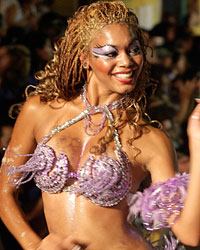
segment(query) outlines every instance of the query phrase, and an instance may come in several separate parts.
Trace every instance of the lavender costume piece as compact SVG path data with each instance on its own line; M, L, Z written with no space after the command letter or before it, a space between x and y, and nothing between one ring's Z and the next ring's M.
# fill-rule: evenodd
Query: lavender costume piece
M145 189L143 193L139 192L128 196L128 204L130 208L128 218L129 221L132 216L136 216L140 215L145 227L149 230L157 230L161 228L169 228L170 226L168 220L173 214L173 220L172 225L180 213L180 212L183 207L184 201L186 195L189 178L189 174L183 173L185 174L176 174L176 176L172 178L168 179L168 181L159 183L152 184L149 188Z
M57 133L90 115L90 111L88 108L79 115L60 126L57 127L38 144L33 154L31 155L22 155L25 156L32 156L24 165L16 167L15 166L7 165L9 171L9 175L14 177L9 181L17 186L29 181L33 178L37 186L42 190L49 193L57 193L63 191L81 194L92 202L97 205L108 207L118 204L121 200L125 198L130 190L132 180L131 169L131 165L126 154L122 149L117 130L114 131L114 140L116 147L115 153L117 160L107 156L102 156L98 159L91 155L87 159L85 163L79 168L77 172L69 172L68 166L69 164L67 155L61 153L57 158L53 148L45 144ZM101 105L100 110L97 106L95 113L104 112L110 123L113 122L113 118L108 106ZM77 181L70 186L67 186L67 181L69 178L73 178ZM6 151L9 153L14 154L12 152ZM93 108L91 112L94 113Z
M166 182L156 183L153 184L142 192L138 192L135 194L128 194L127 199L129 207L129 213L127 218L130 224L138 216L140 217L145 228L150 231L156 230L164 228L169 228L175 221L179 217L180 212L183 207L188 185L189 179L189 174L183 173L185 174L176 174L176 176L167 180ZM175 238L171 231L168 236L164 235L164 239L160 239L161 245L153 248L160 250L183 250L185 249L183 245L179 244L179 240ZM173 217L173 221L169 224L168 219Z
M21 155L6 151L17 156L30 156L29 160L23 165L17 167L7 164L8 172L10 176L10 183L18 187L22 184L29 181L33 178L37 186L45 192L52 193L56 193L64 191L71 192L82 195L97 205L108 207L116 205L127 196L128 203L130 210L128 217L129 222L134 217L140 214L145 226L149 230L153 230L170 227L167 220L172 214L176 214L174 221L182 209L188 183L189 175L185 174L176 176L163 183L154 184L143 193L139 192L135 194L129 194L132 181L132 177L131 165L126 154L122 149L117 129L114 130L114 140L116 147L115 153L116 159L106 156L102 156L96 160L91 154L87 159L85 163L79 168L77 172L69 172L69 163L67 155L63 154L56 156L54 149L46 144L54 135L67 128L80 120L85 119L85 130L90 136L89 130L91 135L99 133L104 123L106 117L109 123L113 124L113 117L110 110L118 107L122 103L123 99L108 105L92 106L87 103L83 95L84 102L86 102L86 109L76 117L57 127L48 134L37 146L33 154ZM96 130L91 129L90 115L102 112L102 122L99 124L100 128ZM178 240L166 241L166 245L161 249L169 250L177 249ZM67 186L67 180L71 178L77 179L71 186Z

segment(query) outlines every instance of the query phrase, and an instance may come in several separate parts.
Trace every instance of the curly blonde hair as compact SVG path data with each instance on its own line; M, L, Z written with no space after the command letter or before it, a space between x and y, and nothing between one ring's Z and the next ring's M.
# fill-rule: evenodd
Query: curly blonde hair
M36 77L40 82L34 91L29 95L40 95L41 101L46 102L50 102L58 98L62 98L68 101L73 99L80 94L80 90L87 80L87 71L83 66L80 59L80 56L83 52L87 54L89 45L93 38L95 32L101 29L108 24L119 23L125 23L132 28L140 43L144 59L144 65L133 92L130 93L127 101L128 105L125 107L118 110L118 115L114 123L109 125L105 137L100 139L98 145L91 149L93 152L99 154L105 151L106 145L113 140L113 132L115 127L120 127L120 120L123 110L126 110L127 114L127 121L133 132L133 136L129 140L129 144L133 145L133 140L142 134L142 127L139 122L144 112L146 104L145 88L150 84L150 66L146 59L146 52L148 45L148 41L143 31L139 27L137 18L133 11L125 6L124 2L118 1L99 1L88 5L80 7L73 17L68 19L68 25L64 36L59 40L55 46L54 58L49 62L43 70L36 73Z

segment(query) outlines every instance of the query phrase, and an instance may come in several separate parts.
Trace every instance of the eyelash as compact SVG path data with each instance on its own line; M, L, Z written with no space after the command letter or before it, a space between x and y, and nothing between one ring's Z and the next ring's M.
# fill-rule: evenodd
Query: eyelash
M113 58L117 56L119 54L116 52L112 52L104 55L109 58Z
M129 53L135 55L137 55L141 53L141 50L139 46L137 46L131 49L129 49Z
M131 55L137 55L141 53L140 47L138 46L137 46L133 48L128 50L128 53ZM118 54L118 52L112 52L104 55L109 58L110 59L111 59L117 56Z
M128 50L128 53L131 55L137 55L141 53L141 51L140 46L136 45L135 44L134 48ZM103 55L101 56L104 57L108 59L112 59L116 57L118 54L118 52L116 51L111 52ZM103 47L100 45L95 46L98 48L99 48Z

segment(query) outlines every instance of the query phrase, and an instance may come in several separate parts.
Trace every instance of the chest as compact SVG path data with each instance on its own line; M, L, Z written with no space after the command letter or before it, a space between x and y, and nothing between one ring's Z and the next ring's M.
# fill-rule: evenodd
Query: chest
M85 130L85 123L84 118L68 126L63 126L63 124L65 124L64 119L70 121L70 114L68 113L67 117L62 118L54 116L54 121L53 119L49 122L42 121L48 126L42 126L39 128L38 139L39 140L50 133L55 129L55 133L47 140L46 145L50 147L54 152L56 160L61 154L67 156L68 161L67 165L70 172L77 172L86 162L89 156L95 156L96 161L101 157L108 157L118 161L115 151L116 151L116 144L113 139L106 145L106 149L103 154L99 155L92 154L95 149L100 145L100 140L107 140L108 138L107 128L106 123L104 128L97 134L92 136L87 134ZM133 180L131 190L133 191L137 190L141 182L147 174L142 167L135 161L134 156L136 151L131 148L127 143L127 138L131 136L130 131L126 129L123 129L123 134L120 130L119 135L119 139L123 150L126 154L131 164L131 172ZM98 124L98 122L101 118L101 115L97 115L93 117L92 116L94 124ZM64 127L60 130L60 126Z

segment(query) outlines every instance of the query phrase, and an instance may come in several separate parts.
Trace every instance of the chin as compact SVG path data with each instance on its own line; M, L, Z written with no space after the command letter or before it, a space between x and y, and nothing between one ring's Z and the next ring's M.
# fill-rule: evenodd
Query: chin
M135 86L134 82L130 84L126 84L122 85L118 88L118 92L120 92L120 94L126 94L132 92L134 90Z

